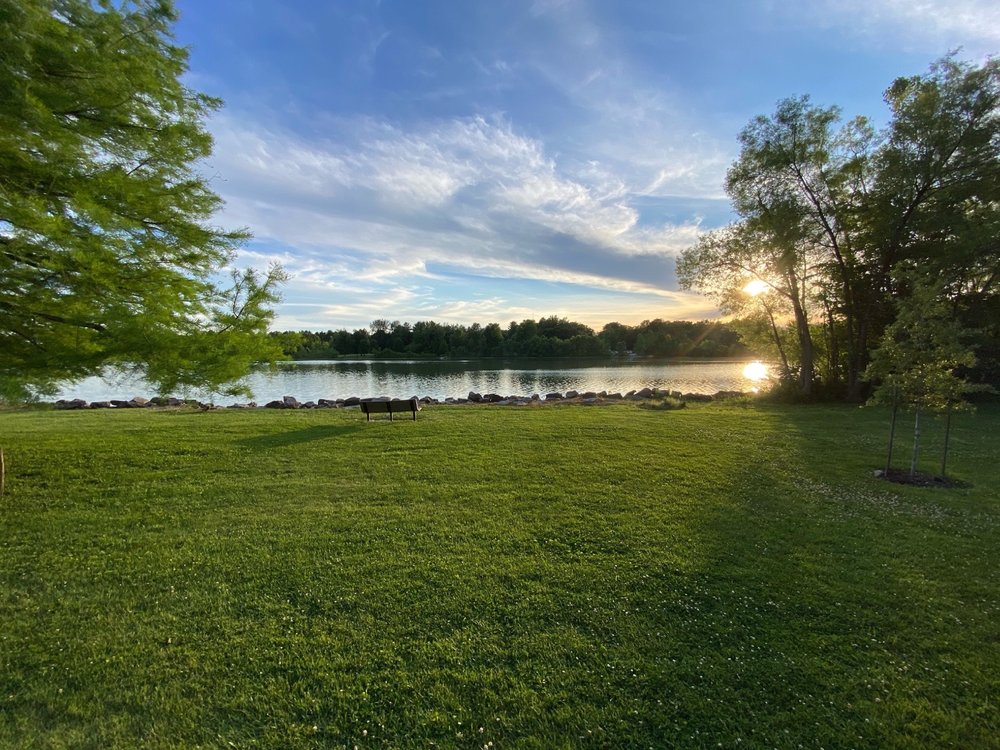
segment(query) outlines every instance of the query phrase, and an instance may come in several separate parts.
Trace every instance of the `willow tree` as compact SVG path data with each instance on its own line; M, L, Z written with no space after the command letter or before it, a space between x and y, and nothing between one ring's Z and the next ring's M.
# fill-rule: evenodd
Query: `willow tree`
M209 222L222 203L198 171L198 162L210 154L212 142L204 121L222 102L187 88L180 80L187 67L187 52L172 41L171 28L177 15L167 0L112 3L107 0L0 0L0 394L0 398L17 399L51 391L58 382L100 373L110 366L134 369L165 390L191 385L229 393L243 390L238 382L252 362L281 354L266 336L281 270L236 273L232 286L219 282L246 232L221 230Z

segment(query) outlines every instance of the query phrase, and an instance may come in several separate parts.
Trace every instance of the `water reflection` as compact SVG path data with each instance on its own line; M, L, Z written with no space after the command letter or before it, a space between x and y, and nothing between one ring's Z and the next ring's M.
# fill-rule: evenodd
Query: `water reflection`
M769 373L767 365L759 361L754 361L747 364L742 371L742 375L747 379L756 383L769 379Z
M259 403L291 395L303 401L325 398L388 396L392 397L429 396L440 399L466 396L470 391L508 395L529 395L570 390L621 393L649 386L696 393L712 393L722 390L748 391L759 384L760 365L766 378L766 364L741 361L639 361L522 360L507 362L496 360L432 361L422 360L359 361L282 362L275 371L263 370L252 373L248 381ZM58 397L97 400L155 394L155 389L138 380L105 381L99 378L91 378L61 391ZM209 395L192 393L190 397L207 399Z

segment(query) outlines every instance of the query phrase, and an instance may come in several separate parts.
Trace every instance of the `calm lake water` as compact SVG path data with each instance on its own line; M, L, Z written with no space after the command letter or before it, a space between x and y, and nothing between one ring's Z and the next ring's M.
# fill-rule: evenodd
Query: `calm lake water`
M744 377L743 370L749 361L680 361L582 362L578 360L522 360L505 362L497 360L435 361L419 360L341 361L308 361L283 363L273 372L266 370L255 372L248 378L256 401L262 404L289 394L302 401L352 397L466 397L470 391L526 396L571 390L624 393L649 386L696 393L714 393L720 390L749 391L759 383ZM140 380L90 378L64 389L56 398L80 398L90 401L155 395L155 390ZM206 393L172 394L210 400ZM230 403L233 399L216 397L216 403Z

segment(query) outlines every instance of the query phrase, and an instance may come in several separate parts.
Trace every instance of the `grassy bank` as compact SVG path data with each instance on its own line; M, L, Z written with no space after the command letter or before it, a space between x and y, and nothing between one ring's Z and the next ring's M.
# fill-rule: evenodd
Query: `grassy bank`
M7 486L0 513L0 747L671 747L996 747L1000 729L1000 532L1000 412L994 406L956 423L950 469L971 487L948 490L893 486L870 476L883 459L886 414L846 407L706 406L666 412L620 407L428 408L415 421L365 423L358 411L0 412L0 444L7 455ZM938 449L929 429L928 457Z

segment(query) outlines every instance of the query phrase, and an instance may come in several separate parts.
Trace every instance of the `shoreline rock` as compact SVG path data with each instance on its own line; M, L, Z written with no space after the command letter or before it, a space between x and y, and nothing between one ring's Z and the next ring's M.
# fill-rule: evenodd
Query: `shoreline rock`
M754 395L738 391L719 391L714 394L690 393L651 387L626 392L627 394L589 391L581 393L571 389L565 393L551 392L542 396L537 393L529 395L502 395L494 393L481 394L471 391L466 398L449 397L439 399L429 396L415 397L424 405L537 406L548 404L570 404L593 405L673 399L685 403L702 403L743 398ZM335 399L324 398L302 402L291 394L260 405L253 401L246 403L232 403L225 406L189 399L183 400L172 396L147 398L136 396L129 400L116 399L88 402L83 399L62 399L50 404L57 410L148 408L178 408L185 407L209 410L225 408L236 409L336 409L356 407L364 400L389 400L387 396L364 398L355 396Z

